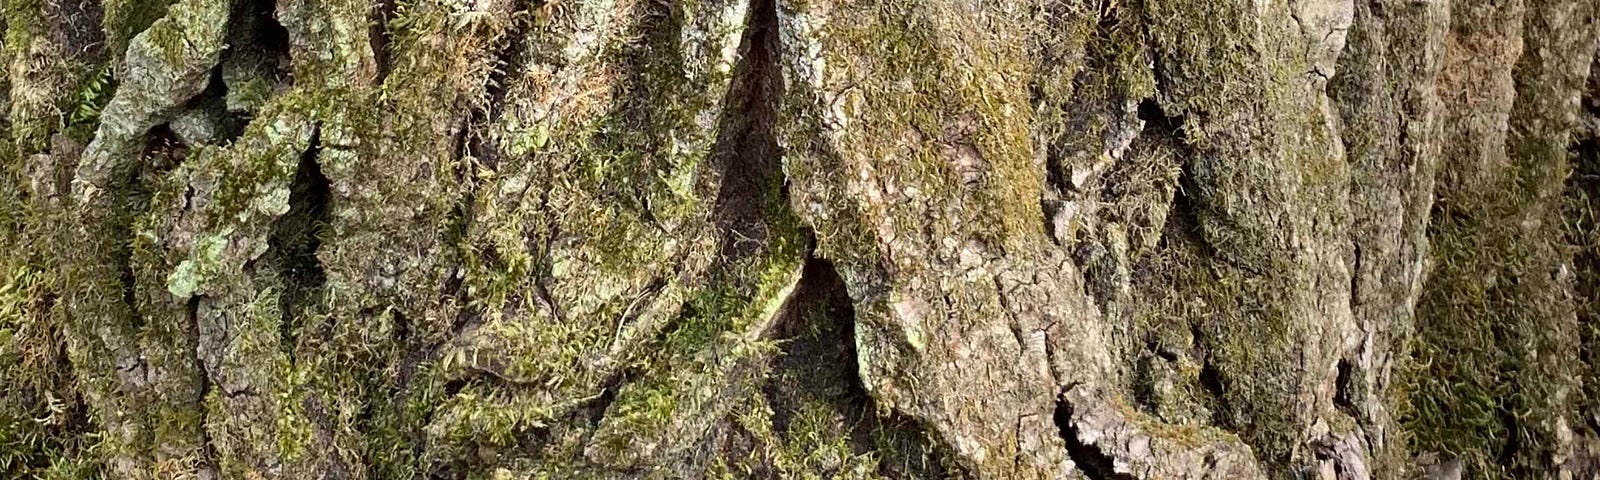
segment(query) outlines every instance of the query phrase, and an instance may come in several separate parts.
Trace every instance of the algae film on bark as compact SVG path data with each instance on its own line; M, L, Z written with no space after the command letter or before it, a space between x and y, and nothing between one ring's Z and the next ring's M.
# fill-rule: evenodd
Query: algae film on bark
M1600 3L1573 0L0 0L0 479L421 479L623 478L1324 479L1600 478Z

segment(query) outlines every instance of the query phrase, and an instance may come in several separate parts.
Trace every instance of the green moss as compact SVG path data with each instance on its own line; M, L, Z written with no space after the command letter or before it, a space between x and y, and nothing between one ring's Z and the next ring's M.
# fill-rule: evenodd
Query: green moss
M102 23L106 38L106 48L120 61L122 55L133 38L167 14L168 8L175 0L107 0L103 4L104 13Z
M558 406L546 404L539 399L525 396L514 395L489 385L473 384L447 399L437 407L435 420L427 426L430 447L427 452L432 461L449 461L471 452L465 448L486 451L513 446L525 432L546 426L556 420L555 411Z
M87 143L98 124L100 113L109 101L117 86L117 82L112 65L108 63L93 74L86 77L73 98L73 103L68 109L68 114L65 122L68 134L81 142Z
M839 122L824 133L821 125L796 125L781 135L795 143L786 164L791 177L802 181L796 205L817 229L819 254L836 262L848 274L873 271L885 252L880 252L875 228L857 216L882 217L896 225L924 225L921 234L895 238L910 251L934 252L942 240L975 241L1012 251L1033 251L1042 235L1038 200L1043 180L1032 164L1034 156L1027 119L1029 88L1024 82L1033 68L1023 51L1028 42L1004 26L989 26L958 13L937 11L938 5L863 5L859 11L833 18L817 35L828 71L823 88L840 88L833 83L847 83L851 86L827 93L826 112L815 112L812 105L785 105L799 120ZM854 191L854 184L904 197L884 204L885 212L869 212L853 198L804 198L830 191ZM993 46L958 56L942 46L951 43ZM941 18L958 17L975 24L958 26L936 24ZM814 148L809 143L837 136L829 147ZM916 269L915 263L896 260L898 269ZM789 102L802 101L806 95L788 95ZM961 215L929 214L961 209Z
M761 364L771 355L772 346L759 338L767 327L755 322L772 322L795 288L801 260L798 232L791 231L786 235L774 235L775 242L768 253L714 274L710 285L689 301L684 314L644 362L652 366L646 378L630 385L622 391L607 414L608 448L616 452L627 452L640 435L660 442L675 424L717 415L717 411L701 411L711 403L729 403L724 399L715 399L725 384L737 385L748 381L735 377L751 367L739 367L746 363Z
M1471 86L1478 76L1499 76L1509 66L1515 98L1497 106L1509 111L1509 118L1495 118L1496 106L1478 102L1445 105L1445 144L1438 197L1429 230L1432 270L1418 307L1418 331L1413 344L1413 360L1399 369L1410 396L1399 416L1415 452L1437 452L1462 459L1470 476L1481 478L1522 478L1556 471L1572 432L1583 422L1575 395L1582 381L1580 304L1574 303L1571 273L1575 263L1559 196L1572 168L1573 101L1585 84L1579 57L1560 55L1515 55L1520 51L1567 51L1592 46L1593 35L1563 24L1567 18L1546 7L1526 9L1464 9L1452 11L1452 35L1480 38L1463 43L1456 55L1469 57L1441 77ZM1482 141L1478 131L1509 126L1504 145ZM1514 49L1482 39L1520 36L1527 45Z
M1558 237L1527 233L1519 223L1504 221L1549 213L1538 196L1524 190L1525 174L1543 178L1546 174L1519 169L1494 186L1450 191L1441 200L1442 209L1431 226L1433 271L1418 307L1418 332L1412 345L1413 359L1402 368L1409 400L1400 413L1403 426L1410 432L1413 451L1442 452L1462 458L1473 473L1496 478L1516 475L1518 469L1537 468L1535 452L1552 442L1539 418L1561 414L1547 410L1546 401L1555 397L1570 366L1559 363L1545 363L1543 355L1561 352L1562 335L1577 335L1556 322L1572 312L1554 292L1560 291L1549 275L1537 272L1553 271L1562 247L1526 239ZM1515 452L1509 465L1500 453ZM1520 448L1507 450L1514 441Z
M1489 475L1504 475L1495 456L1513 436L1525 436L1525 432L1507 430L1518 426L1504 422L1503 416L1519 414L1516 409L1527 402L1519 390L1517 378L1523 360L1516 350L1519 343L1502 340L1521 336L1513 329L1525 322L1517 300L1516 273L1530 254L1517 239L1521 236L1497 228L1493 219L1512 218L1489 214L1464 218L1449 214L1458 207L1451 205L1432 227L1434 270L1419 306L1419 331L1412 347L1414 360L1403 371L1411 401L1401 413L1403 425L1413 433L1413 451L1443 452L1463 457L1473 471ZM1461 206L1474 210L1485 207L1512 215L1516 208L1505 200L1465 202Z
M784 432L773 431L773 410L761 395L752 395L748 400L750 406L741 410L735 421L753 437L756 444L770 447L765 449L752 449L745 458L725 459L713 467L711 478L752 478L763 472L784 478L825 479L872 479L887 478L881 474L884 455L882 451L859 452L851 443L853 433L849 421L830 405L813 399L806 399L791 412ZM894 447L879 443L879 447Z
M1141 262L1135 277L1143 299L1135 331L1161 345L1160 349L1173 352L1198 352L1199 365L1180 357L1172 398L1160 398L1157 411L1175 412L1192 423L1215 425L1237 434L1254 448L1264 466L1280 468L1290 460L1292 437L1298 429L1295 394L1301 374L1295 367L1301 346L1297 341L1305 334L1295 329L1297 320L1285 307L1295 300L1283 291L1289 280L1282 275L1262 275L1243 270L1209 254L1202 238L1192 231L1190 212L1177 212L1165 231L1164 245ZM1186 332L1176 338L1167 338L1172 332Z
M54 89L66 87L55 83L71 81L61 77L69 67L64 60L48 50L44 12L44 2L40 0L16 0L8 3L4 11L6 27L3 47L12 63L8 66L9 93L9 125L16 148L24 155L44 151L48 146L50 137L60 126L57 103L61 101ZM24 68L9 68L20 61Z
M61 355L64 340L61 336L59 315L43 301L56 291L53 271L32 266L37 260L32 252L13 252L0 255L0 477L81 479L98 478L99 444L82 417L82 408L69 366ZM34 226L0 223L0 243L15 240L20 228ZM0 172L0 182L19 179ZM30 211L19 203L14 214ZM25 217L21 221L36 220Z

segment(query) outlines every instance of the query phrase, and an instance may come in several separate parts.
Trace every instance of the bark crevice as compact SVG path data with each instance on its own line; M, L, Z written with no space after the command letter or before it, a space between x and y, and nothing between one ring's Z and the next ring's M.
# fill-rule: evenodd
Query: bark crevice
M1114 458L1096 446L1083 440L1073 419L1074 409L1070 402L1064 398L1058 398L1054 414L1054 422L1060 431L1060 436L1065 442L1068 456L1073 462L1076 468L1091 480L1134 480L1133 475L1116 471ZM1068 386L1068 390L1077 386Z
M321 261L317 257L329 218L330 186L329 179L324 175L318 158L322 150L320 128L313 128L307 149L301 154L289 187L289 210L273 222L268 238L269 255L274 260L277 277L283 286L279 298L281 320L279 333L281 347L292 363L296 361L297 341L303 326L301 319L312 318L320 301L326 277Z

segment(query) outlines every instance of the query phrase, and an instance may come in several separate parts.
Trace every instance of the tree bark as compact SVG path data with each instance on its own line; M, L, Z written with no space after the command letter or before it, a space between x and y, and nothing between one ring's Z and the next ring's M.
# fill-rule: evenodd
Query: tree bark
M1320 478L1596 478L1600 468L1600 57L1600 6L1590 0L593 0L4 0L0 134L0 476L22 478Z

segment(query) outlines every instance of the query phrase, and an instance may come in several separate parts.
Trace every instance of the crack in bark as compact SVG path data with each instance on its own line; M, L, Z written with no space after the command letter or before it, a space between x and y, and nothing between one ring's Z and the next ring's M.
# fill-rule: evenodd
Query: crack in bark
M1360 419L1365 418L1360 414L1360 410L1353 400L1356 396L1356 385L1353 373L1354 365L1347 359L1340 359L1337 364L1337 372L1335 382L1335 388L1333 401L1336 408L1348 415L1353 419Z
M711 154L712 161L720 173L720 185L712 208L714 220L724 235L720 258L737 258L754 253L770 236L764 221L776 214L765 210L788 207L786 181L781 164L781 150L772 131L782 85L776 60L778 44L774 0L755 0L751 2L741 47L742 56L733 69L734 78L723 101L724 115L718 126L718 135Z
M280 328L280 346L292 364L296 362L295 354L300 321L321 296L326 276L317 254L321 244L321 236L329 219L330 184L317 159L321 151L321 128L314 126L307 149L301 154L290 188L288 212L274 221L268 239L269 250L275 253L277 274L283 285L279 299L281 319Z
M772 412L772 430L782 438L789 438L794 417L805 414L799 407L807 400L822 401L844 418L852 420L846 440L854 452L865 453L879 447L878 442L888 442L897 446L879 463L877 473L889 478L953 478L954 472L945 469L952 462L928 439L926 427L914 420L893 412L885 412L864 387L857 366L859 360L854 339L855 309L844 282L831 262L808 251L799 284L795 290L792 308L773 326L771 337L785 346L771 361L772 372L761 389Z
M246 68L276 83L287 79L287 85L293 85L295 80L289 67L292 63L289 31L276 19L277 0L239 0L232 3L229 16L226 36L229 47L222 51L218 69L223 65L235 65L239 68Z
M205 407L206 400L212 391L214 387L202 355L199 327L199 312L202 296L195 295L190 297L186 303L186 319L188 323L187 328L193 345L192 358L195 368L199 373L199 389L196 403L199 414L198 428L201 434L201 468L214 472L219 456L207 424L208 413Z
M1093 444L1083 440L1073 418L1073 406L1064 398L1058 397L1054 414L1054 421L1060 432L1060 436L1066 443L1067 452L1078 470L1092 480L1133 480L1134 476L1116 471L1114 458ZM1070 385L1062 391L1062 396L1077 385Z
M374 85L382 85L388 77L391 71L391 60L393 53L391 48L392 40L392 33L389 29L389 24L398 14L398 0L375 0L371 6L368 34L369 45L374 61L375 72Z

